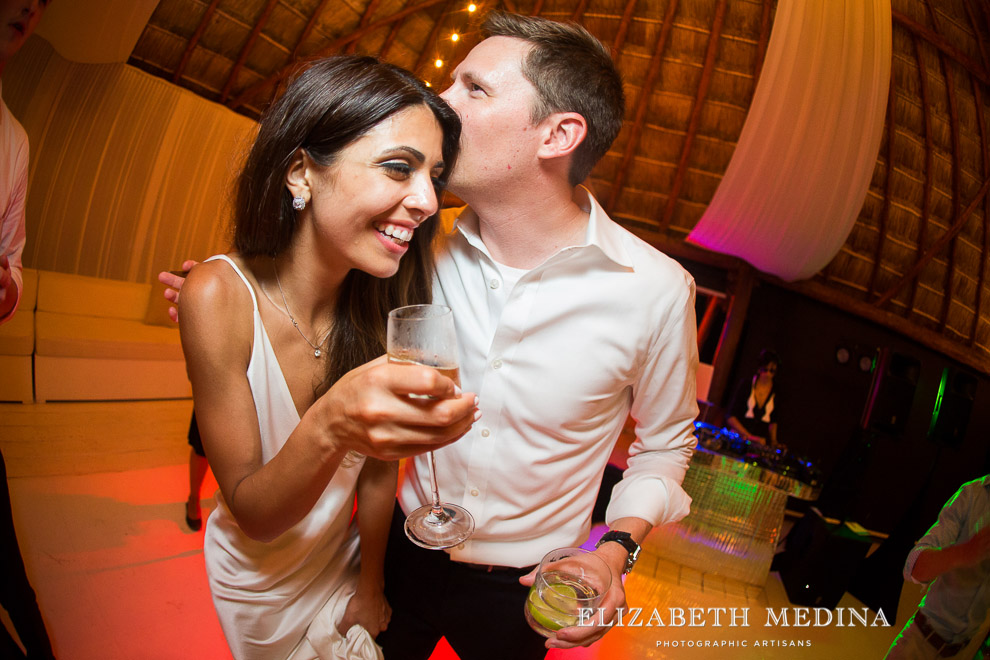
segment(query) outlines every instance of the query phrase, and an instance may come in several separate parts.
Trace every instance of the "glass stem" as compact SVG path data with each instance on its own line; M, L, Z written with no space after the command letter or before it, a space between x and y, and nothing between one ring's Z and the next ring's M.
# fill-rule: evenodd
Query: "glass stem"
M439 495L438 482L436 472L435 457L433 451L428 451L428 458L429 470L432 489L432 515L440 521L445 521L447 517L446 513L442 507Z

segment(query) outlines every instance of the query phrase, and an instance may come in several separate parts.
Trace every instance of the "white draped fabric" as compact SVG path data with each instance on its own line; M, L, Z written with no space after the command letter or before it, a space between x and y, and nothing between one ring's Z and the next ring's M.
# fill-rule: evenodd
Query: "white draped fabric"
M178 268L184 258L201 258L229 249L228 225L230 183L254 135L257 123L224 107L125 64L80 64L63 59L43 38L32 37L4 71L4 99L28 132L31 149L26 217L27 239L23 264L34 268L140 282L155 282L159 270Z
M875 167L885 120L891 63L891 0L781 0L778 5L766 58L747 118L728 168L711 202L686 240L701 247L742 258L761 271L792 281L811 277L834 257L848 236L862 206Z

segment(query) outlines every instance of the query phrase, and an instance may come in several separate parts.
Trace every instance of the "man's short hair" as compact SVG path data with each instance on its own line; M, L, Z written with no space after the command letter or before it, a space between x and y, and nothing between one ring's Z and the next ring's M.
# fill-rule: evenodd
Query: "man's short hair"
M530 43L532 47L524 59L521 71L537 90L537 100L531 111L533 124L539 123L554 112L575 112L583 116L587 124L587 136L574 152L569 173L569 180L572 185L580 184L590 173L595 164L603 157L620 131L624 112L625 102L621 78L607 48L583 27L575 23L563 23L537 17L528 17L494 10L486 16L481 29L485 37L503 36L521 39Z

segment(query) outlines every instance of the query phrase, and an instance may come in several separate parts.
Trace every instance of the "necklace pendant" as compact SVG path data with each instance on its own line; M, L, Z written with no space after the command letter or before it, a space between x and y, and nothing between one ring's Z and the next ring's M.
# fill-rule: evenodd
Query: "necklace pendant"
M314 357L318 358L321 357L322 353L322 351L318 348L314 350Z

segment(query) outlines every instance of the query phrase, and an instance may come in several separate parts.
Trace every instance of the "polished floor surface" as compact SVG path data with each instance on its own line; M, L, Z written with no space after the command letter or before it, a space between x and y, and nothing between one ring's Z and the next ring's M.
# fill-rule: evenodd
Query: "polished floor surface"
M202 532L191 532L184 523L183 506L188 490L186 429L191 409L190 401L157 402L0 404L0 446L6 459L14 517L21 548L59 659L64 660L223 660L231 658L211 605L203 567ZM660 613L651 626L616 628L592 648L550 653L549 659L588 660L636 658L757 658L786 659L881 658L897 630L912 612L919 595L917 587L905 586L894 628L854 626L765 627L767 608L789 607L785 590L774 572L762 588L743 585L661 560L647 548L639 565L626 582L629 605ZM669 608L728 608L717 627L710 612L704 626L676 625ZM216 484L209 475L203 490L204 515L212 506ZM728 625L733 607L738 618L749 607L747 625ZM862 608L848 593L839 606ZM433 658L455 658L449 649L439 648ZM11 625L2 611L3 625Z

